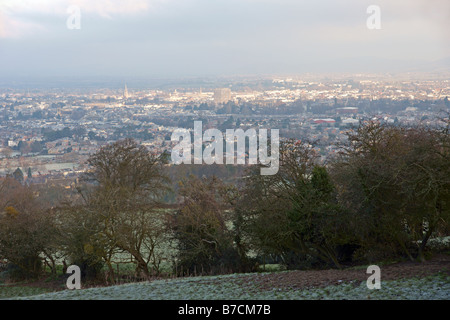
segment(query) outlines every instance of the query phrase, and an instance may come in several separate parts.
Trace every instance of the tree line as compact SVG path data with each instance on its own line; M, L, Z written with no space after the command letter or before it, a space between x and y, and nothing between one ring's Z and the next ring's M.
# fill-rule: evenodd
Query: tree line
M277 263L289 269L337 268L392 259L409 259L413 261L425 261L435 249L428 245L431 239L449 236L450 198L450 136L447 127L438 130L422 127L403 127L369 122L349 132L347 141L336 155L323 164L313 144L292 139L284 141L280 147L280 171L274 176L261 176L259 166L249 166L240 178L231 182L215 176L187 175L179 180L176 190L177 205L170 207L162 201L168 192L174 192L170 178L174 176L166 154L156 156L132 139L119 140L102 148L88 159L89 168L81 178L74 197L61 202L58 206L49 208L39 201L39 196L32 186L25 186L11 176L0 180L0 260L8 261L8 270L19 277L38 277L44 266L56 274L58 265L77 264L85 278L116 282L120 276L117 265L126 263L134 265L135 276L145 279L165 273L180 276L191 274L214 274L257 271L260 264Z

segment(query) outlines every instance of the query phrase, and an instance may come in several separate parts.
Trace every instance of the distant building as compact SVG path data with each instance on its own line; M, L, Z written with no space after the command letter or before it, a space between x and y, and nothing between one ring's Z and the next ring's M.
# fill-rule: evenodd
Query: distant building
M231 90L228 88L220 88L214 90L214 102L217 104L226 103L231 100Z
M360 122L358 119L349 118L347 119L342 119L341 125L344 126L358 126Z
M336 121L334 119L330 119L328 118L326 119L313 119L313 122L316 124L321 124L325 123L330 124L334 124Z
M358 108L354 107L343 107L341 108L337 108L336 110L337 114L357 114L358 112Z
M8 147L14 147L18 146L18 142L17 141L9 140L8 143Z
M128 99L129 95L127 88L127 85L125 84L124 92L123 97L124 99Z

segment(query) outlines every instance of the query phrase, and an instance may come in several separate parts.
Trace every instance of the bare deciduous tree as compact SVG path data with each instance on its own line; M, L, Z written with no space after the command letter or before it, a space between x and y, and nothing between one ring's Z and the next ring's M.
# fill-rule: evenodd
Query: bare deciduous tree
M159 272L158 268L161 258L156 255L155 249L165 234L164 225L161 211L158 211L158 201L167 189L168 180L164 172L164 159L160 156L152 155L145 147L138 145L133 139L125 139L106 146L90 157L88 161L90 168L83 179L86 183L84 188L80 188L80 192L84 201L83 210L88 210L98 223L99 229L95 232L101 234L103 242L107 242L110 249L102 253L110 268L110 259L106 258L111 256L114 248L131 255L137 265L137 270L146 277L150 276L149 267L153 267L154 271Z

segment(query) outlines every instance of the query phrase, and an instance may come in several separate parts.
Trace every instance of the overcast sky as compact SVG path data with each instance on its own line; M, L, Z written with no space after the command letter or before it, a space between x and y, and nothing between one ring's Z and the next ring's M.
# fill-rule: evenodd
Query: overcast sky
M171 77L260 74L291 74L308 72L373 71L399 67L408 69L420 64L434 63L443 59L448 62L450 55L450 1L446 0L215 0L0 0L0 77L73 76L85 77L108 76ZM381 30L369 30L366 22L370 15L366 11L369 5L378 5L381 10ZM81 14L80 29L69 30L66 23L70 15L66 10L72 5L78 6Z

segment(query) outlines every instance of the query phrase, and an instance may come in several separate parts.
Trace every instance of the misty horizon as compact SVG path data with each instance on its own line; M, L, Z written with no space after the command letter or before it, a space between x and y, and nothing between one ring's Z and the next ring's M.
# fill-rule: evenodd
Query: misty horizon
M315 2L285 0L281 1L225 1L187 0L83 1L5 0L0 5L0 81L15 80L71 78L93 79L108 78L123 82L132 81L132 78L157 79L222 77L239 76L261 76L277 74L335 73L438 72L450 70L450 43L447 31L450 5L445 1L398 1L394 4L384 0L378 2L349 0L337 2L326 0ZM366 11L374 3L381 10L380 29L371 30L366 26L371 14ZM79 8L79 29L69 29L72 4Z

